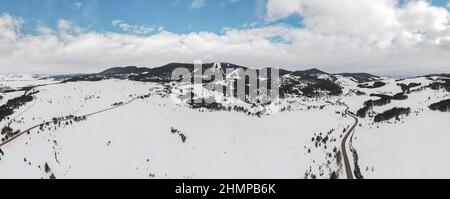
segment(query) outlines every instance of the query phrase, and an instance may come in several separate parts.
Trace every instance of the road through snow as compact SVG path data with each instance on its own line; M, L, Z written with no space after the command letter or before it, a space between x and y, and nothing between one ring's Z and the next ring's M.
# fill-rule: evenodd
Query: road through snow
M32 130L37 128L49 122L43 122L43 123L38 124L27 129L17 134L5 141L1 143L0 142L0 147L2 147L9 143L13 141L22 135L31 131ZM115 106L105 109L91 113L85 115L79 116L82 117L87 117L95 115L108 111L124 106L131 103L137 99L138 98L133 98L133 99L127 102L120 105ZM73 118L68 118L70 119L64 119L60 121L64 122L69 120ZM50 122L52 121L48 121Z
M353 134L354 130L358 124L359 121L358 118L349 112L349 108L348 106L344 104L344 105L346 108L345 113L355 119L355 122L353 126L349 129L348 129L347 133L342 141L341 148L342 151L345 168L347 179L354 179L353 174L348 156L347 150L347 142L350 137L353 137ZM351 148L349 147L348 147L349 150Z

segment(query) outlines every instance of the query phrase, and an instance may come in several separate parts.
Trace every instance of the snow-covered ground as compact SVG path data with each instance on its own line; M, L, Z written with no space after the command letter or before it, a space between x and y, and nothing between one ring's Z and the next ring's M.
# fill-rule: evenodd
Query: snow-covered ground
M31 85L45 85L34 88L34 100L17 109L8 119L0 122L2 128L9 124L12 129L22 131L44 122L51 122L41 129L36 128L0 148L4 153L0 158L0 178L49 178L52 174L57 178L313 178L346 177L342 161L340 145L345 132L355 121L344 114L345 106L338 102L343 102L354 112L363 107L365 101L378 98L369 96L371 93L393 95L402 91L398 83L422 83L420 87L428 85L433 81L424 77L403 80L385 79L386 85L376 89L361 88L349 78L339 77L337 81L345 88L343 96L322 98L286 98L277 104L280 111L258 117L235 111L216 111L189 108L185 103L176 103L160 84L136 82L125 80L107 80L95 82L78 82L59 84L49 79L43 80L22 76L12 77L8 76L0 80L1 87L19 88ZM409 94L407 100L393 100L390 104L374 108L372 113L380 113L395 107L411 107L412 113L408 116L403 116L401 121L391 121L374 124L371 117L360 119L353 140L353 146L357 151L362 175L366 178L450 178L450 157L445 153L450 150L449 113L433 112L428 109L429 104L450 98L449 93L443 90L437 91L427 88ZM70 115L81 116L96 112L81 122L53 124L51 119ZM26 92L1 93L0 105ZM356 96L355 90L366 93Z
M12 74L4 75L0 74L0 91L5 87L9 88L16 89L29 86L42 85L50 84L55 82L54 80L45 78L43 77L49 77L46 75L39 75L19 74Z
M286 111L259 118L236 112L193 110L182 104L175 104L169 96L160 95L162 87L156 84L135 82L124 80L106 80L98 82L81 82L43 86L35 89L41 91L35 95L36 99L16 111L11 126L15 130L24 130L30 127L53 118L71 115L79 116L110 108L114 103L127 102L138 96L152 94L149 98L139 99L120 107L87 118L87 120L70 125L44 127L44 130L35 129L1 148L5 154L0 161L0 178L48 178L52 173L58 178L304 178L306 172L312 164L325 164L327 159L324 151L332 152L333 148L312 150L309 154L306 147L312 147L311 138L316 134L328 132L332 129L342 128L350 120L335 111L343 111L344 107L327 105L322 102L302 100L288 103L290 108L304 111ZM307 110L307 106L324 104L324 108ZM338 164L327 166L332 170L338 170ZM51 172L45 173L45 163L50 167ZM181 133L188 138L183 144ZM328 171L323 171L325 178L329 176ZM179 133L171 133L172 129L177 129ZM9 121L4 121L0 124L4 126Z
M362 173L366 178L450 178L450 171L446 168L450 168L450 157L447 153L450 149L450 136L449 132L450 126L450 114L432 111L427 107L431 104L450 98L449 92L442 90L437 91L427 88L421 91L413 92L408 95L408 99L399 101L393 100L390 104L379 107L374 107L374 112L379 113L397 107L407 107L411 108L411 115L403 117L401 121L392 120L388 122L374 124L372 119L369 118L361 120L361 125L356 129L354 145L358 152L360 159L359 161ZM400 92L399 87L395 87L396 83L403 83L408 84L413 82L420 83L424 86L430 85L431 81L424 78L415 78L397 82L393 82L380 89L394 94Z
M357 151L359 156L359 166L364 177L369 178L450 178L450 171L448 171L450 164L450 156L446 155L450 148L450 134L448 134L450 114L432 111L428 107L430 104L450 98L449 92L442 90L436 91L426 87L425 89L409 94L407 100L394 100L388 105L372 107L374 114L381 113L395 107L410 107L412 112L408 117L404 116L400 122L393 119L387 122L378 123L374 123L372 118L360 119L360 123L356 130L353 144ZM363 103L370 99L377 99L377 97L369 97L370 93L392 95L402 92L401 88L397 84L421 83L421 87L428 86L432 81L424 77L419 78L413 78L400 81L390 80L386 81L388 84L380 88L371 89L357 88L357 85L348 84L346 90L356 89L366 93L367 95L358 96L354 95L344 97L343 101L350 106L350 110L354 112L363 107Z

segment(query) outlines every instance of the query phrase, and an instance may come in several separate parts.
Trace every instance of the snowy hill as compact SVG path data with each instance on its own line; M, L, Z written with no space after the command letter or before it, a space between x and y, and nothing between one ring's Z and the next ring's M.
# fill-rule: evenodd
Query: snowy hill
M255 100L238 100L231 96L225 97L211 89L198 89L170 80L170 75L175 68L183 67L194 73L194 65L174 63L154 68L124 67L114 68L96 74L60 76L56 78L42 78L34 76L2 76L0 99L0 178L341 178L450 178L450 158L445 154L449 149L448 120L450 116L448 105L450 79L445 75L432 75L399 80L379 77L368 74L331 74L315 69L304 71L280 71L281 80L280 97L267 103L259 103ZM225 63L211 63L203 66L222 72L231 81L241 66ZM200 98L214 97L216 102L211 105L197 105L189 103L185 96ZM222 81L212 81L217 85L222 85Z
M126 67L117 67L108 69L99 73L101 75L106 75L106 76L111 75L115 75L132 74L139 74L144 73L149 71L151 69L145 68L141 68L134 66L128 66Z
M315 68L311 69L302 71L295 71L289 74L296 76L313 76L328 75L328 73L327 73Z
M371 82L381 80L382 78L378 76L373 75L366 73L344 73L340 74L336 74L341 76L349 78L359 83Z

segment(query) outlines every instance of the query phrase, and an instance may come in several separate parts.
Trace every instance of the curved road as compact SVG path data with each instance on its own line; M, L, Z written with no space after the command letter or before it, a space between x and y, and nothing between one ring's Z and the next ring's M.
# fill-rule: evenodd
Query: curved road
M346 144L348 140L351 136L352 139L354 130L358 124L359 121L358 118L349 112L349 108L345 103L344 105L346 108L345 113L355 119L355 122L353 126L347 131L347 133L342 141L341 146L341 148L343 156L345 169L346 171L347 179L354 179L353 174L351 167L351 165L348 157Z
M353 174L347 152L347 143L348 139L353 137L353 132L356 127L357 126L359 121L357 117L351 113L349 111L349 107L344 103L342 104L346 107L345 114L350 116L355 119L355 123L353 125L347 132L347 133L342 141L341 146L346 174L347 175L347 179L354 179ZM27 129L18 134L15 135L9 139L2 143L0 143L0 147L2 147L11 142L15 140L22 135L29 132L34 129L39 127L43 124L44 124L48 122L44 122L39 124L38 124ZM111 107L106 109L95 112L80 116L81 117L88 117L121 107L131 103L137 99L138 98L135 98L123 104L116 106ZM71 119L64 119L60 121L66 121Z

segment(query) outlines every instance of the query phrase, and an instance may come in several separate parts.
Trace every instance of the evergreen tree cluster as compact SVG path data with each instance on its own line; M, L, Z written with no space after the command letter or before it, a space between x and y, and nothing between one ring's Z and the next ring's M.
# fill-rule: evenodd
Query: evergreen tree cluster
M381 99L373 100L369 100L365 102L364 103L364 107L360 109L356 112L356 114L358 117L365 118L368 112L375 106L382 106L390 104L392 100L404 100L408 99L408 96L403 93L398 93L394 95L393 96L380 94L372 94L369 96L374 97L378 97Z
M375 82L371 85L367 83L365 84L359 84L358 87L361 88L367 88L369 89L380 88L386 85L386 83L380 81L376 81L378 82Z
M323 94L321 92L326 92L332 96L338 96L343 93L342 89L339 85L332 81L327 79L319 79L313 76L301 76L301 79L293 79L283 78L282 84L280 86L280 98L284 98L288 95L293 95L310 97L310 98L314 97L318 97ZM306 81L306 86L302 87L299 85L304 85Z
M324 91L328 92L329 95L334 96L338 96L342 94L343 92L341 87L335 83L328 80L318 79L317 78L317 82L313 84L311 84L302 89L301 90L304 96L305 95L307 97L315 97L319 95L320 94L319 91Z
M20 133L20 130L18 130L14 131L10 126L6 126L2 128L1 133L0 133L2 137L1 141L3 142L16 135Z
M449 92L450 92L450 80L448 79L443 79L442 81L444 82L435 82L431 83L428 87L434 90L437 90L444 89Z
M184 134L179 130L172 127L171 128L171 133L175 135L179 135L182 142L185 143L186 143L187 139L187 136Z
M411 109L409 108L403 108L393 107L395 108L386 111L375 116L374 121L376 122L380 122L389 120L393 118L396 118L397 120L401 120L400 119L399 117L402 115L409 115L411 111Z
M411 83L407 85L408 84L401 83L396 84L399 86L400 86L404 94L405 93L409 93L411 92L411 88L417 87L423 85L420 83Z
M15 109L19 108L29 102L33 100L33 96L32 95L36 93L31 93L29 94L24 95L8 100L5 105L0 106L0 121L4 120L4 119L13 114Z
M393 100L404 100L408 99L408 96L402 92L401 92L392 96L388 95L378 94L372 94L369 96L374 97L378 97L381 99L374 101L374 105L377 106L382 106L390 103L392 99Z
M448 100L444 100L430 105L429 108L434 111L449 112L450 112L450 99L446 99Z
M392 100L404 100L408 99L408 96L403 93L399 93L392 96L380 94L372 94L369 96L374 97L379 97L379 99L377 100L369 100L364 103L364 107L358 110L357 112L357 116L363 118L365 118L368 112L375 106L383 106L391 103Z
M358 110L356 114L357 116L361 118L365 118L367 114L373 107L373 100L369 100L364 103L364 107Z
M76 76L63 81L61 83L79 82L83 81L92 82L103 81L101 80L109 79L107 78L102 76L94 75L83 75L81 76Z

